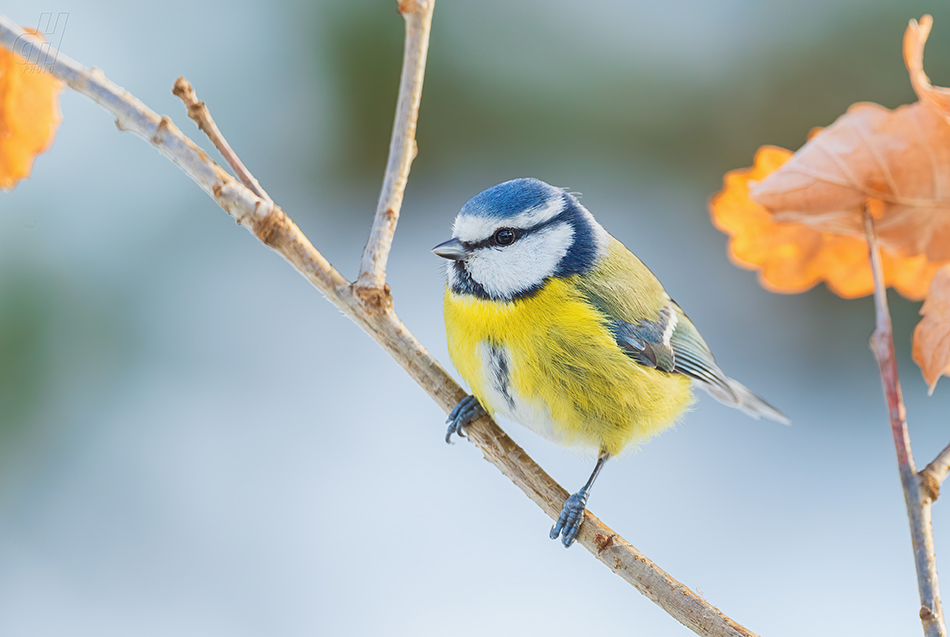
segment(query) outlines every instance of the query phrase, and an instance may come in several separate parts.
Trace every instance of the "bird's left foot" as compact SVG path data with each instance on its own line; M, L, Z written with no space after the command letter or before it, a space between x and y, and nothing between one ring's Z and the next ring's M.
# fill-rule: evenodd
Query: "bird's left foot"
M587 492L583 490L570 496L565 502L557 521L550 531L549 538L556 539L562 535L562 544L568 549L574 542L584 517L584 512L586 508Z
M449 415L447 420L448 426L445 438L445 442L452 444L451 436L454 434L464 437L463 428L470 424L471 422L485 413L483 408L474 396L469 395L458 403Z

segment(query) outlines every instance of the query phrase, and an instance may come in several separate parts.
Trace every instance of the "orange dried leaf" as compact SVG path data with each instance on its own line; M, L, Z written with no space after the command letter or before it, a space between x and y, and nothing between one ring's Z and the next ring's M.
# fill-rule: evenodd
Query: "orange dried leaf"
M785 293L802 292L824 281L834 293L846 298L863 296L874 291L866 244L862 238L817 230L805 224L780 222L767 209L750 198L750 187L777 171L790 160L793 152L778 147L764 146L757 151L754 167L728 172L724 179L724 189L713 197L710 206L713 224L731 236L729 257L740 266L760 270L761 284L771 291ZM925 257L900 258L884 252L882 256L886 282L908 297L918 299L924 296L933 273L941 264L930 263Z
M915 329L913 337L913 359L920 366L931 395L941 375L950 375L950 266L943 266L934 276L926 299L921 309L921 313L924 317Z
M946 117L950 117L950 89L932 86L928 77L923 70L923 57L924 47L932 26L933 21L931 15L924 15L919 23L915 20L911 20L905 34L903 44L903 52L905 63L909 73L912 86L920 101L936 109Z
M859 103L805 144L785 166L752 189L751 198L771 211L777 221L806 224L815 230L863 238L863 208L871 200L881 246L893 254L908 256L924 255L933 262L950 260L950 125L941 113L918 102L892 111L876 104Z
M761 155L743 183L743 206L755 211L756 228L731 229L734 258L761 267L764 282L778 291L801 291L823 280L840 296L851 297L866 294L872 290L863 223L864 209L871 211L882 250L886 282L911 299L923 298L935 270L950 261L950 90L932 86L923 71L923 49L933 21L925 15L919 24L912 20L905 35L904 53L909 75L922 101L890 110L876 104L857 103L828 127L809 135L808 142L792 156L786 151L780 166L771 171L760 167ZM713 211L721 226L724 213ZM754 236L760 232L774 235L767 237Z
M0 188L11 189L21 179L28 176L35 156L48 148L52 141L61 118L58 106L58 94L62 87L62 83L40 68L27 62L6 49L0 47Z

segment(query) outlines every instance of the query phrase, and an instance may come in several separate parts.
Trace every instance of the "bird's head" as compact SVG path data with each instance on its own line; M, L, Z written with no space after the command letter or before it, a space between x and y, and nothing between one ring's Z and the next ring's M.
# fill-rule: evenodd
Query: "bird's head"
M549 278L583 273L590 269L606 246L607 234L572 194L534 178L521 178L501 183L479 193L463 206L454 223L452 239L433 248L434 253L449 260L447 270L449 283L455 292L498 300L511 300L529 295L540 289Z

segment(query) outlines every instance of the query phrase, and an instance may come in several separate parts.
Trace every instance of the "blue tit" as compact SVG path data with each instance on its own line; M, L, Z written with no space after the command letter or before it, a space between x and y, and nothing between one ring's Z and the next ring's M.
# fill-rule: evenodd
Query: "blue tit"
M692 387L703 389L721 402L751 414L788 424L788 417L724 374L692 322L669 296L652 272L618 240L608 234L574 195L537 179L524 178L497 184L467 201L454 221L453 238L433 248L435 254L448 260L444 308L448 347L453 362L473 392L450 413L447 441L483 412L499 414L562 446L598 452L598 460L586 485L568 498L549 536L570 547L580 528L590 489L608 459L670 427L693 401Z

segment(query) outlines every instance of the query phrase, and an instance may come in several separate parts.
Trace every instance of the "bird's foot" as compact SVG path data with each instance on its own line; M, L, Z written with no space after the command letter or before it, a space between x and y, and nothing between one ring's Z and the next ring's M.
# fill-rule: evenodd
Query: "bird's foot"
M483 408L474 396L469 395L458 403L449 415L447 421L448 426L445 438L445 442L452 444L451 436L454 434L464 437L463 428L470 424L471 422L485 413Z
M585 490L581 490L568 498L565 502L557 521L550 531L549 538L556 539L562 535L562 544L568 549L574 542L584 517L584 513L588 496Z

